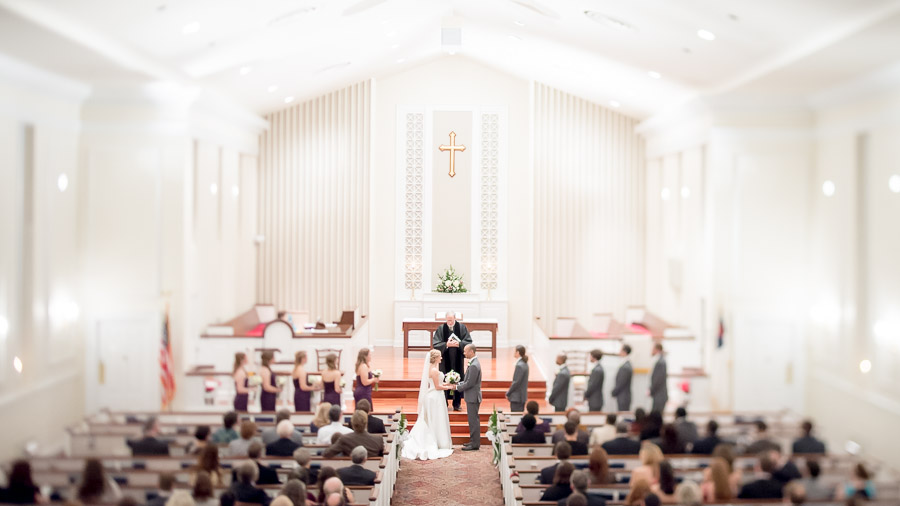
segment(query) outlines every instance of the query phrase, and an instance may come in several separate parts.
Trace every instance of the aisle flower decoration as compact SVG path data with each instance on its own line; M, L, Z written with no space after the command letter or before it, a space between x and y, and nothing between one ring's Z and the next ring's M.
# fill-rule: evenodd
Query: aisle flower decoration
M373 375L376 378L380 378L384 372L380 369L375 369L377 370L372 371ZM375 382L374 386L373 391L378 391L379 387L378 382Z
M407 422L405 414L401 410L398 425L398 440L396 456L399 459L401 455L402 448L405 441L409 439L409 432L407 428Z
M493 459L492 461L493 465L497 466L500 460L501 444L502 439L500 435L498 420L498 414L495 406L492 414L490 418L486 438L492 443L493 451Z
M442 273L444 274L438 274L439 281L435 289L436 292L445 293L464 293L468 291L464 284L462 275L457 273L456 272L452 265Z

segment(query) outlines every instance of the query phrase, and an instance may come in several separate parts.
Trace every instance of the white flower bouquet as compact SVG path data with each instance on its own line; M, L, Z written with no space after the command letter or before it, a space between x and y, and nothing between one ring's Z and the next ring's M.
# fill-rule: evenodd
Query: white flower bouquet
M349 384L348 380L346 378L342 378L340 382L340 385L342 389L343 390L347 388L348 388Z
M276 377L276 385L279 387L283 387L287 384L289 379L288 376L282 375L280 375Z
M487 439L491 442L493 450L493 456L492 461L493 465L498 466L500 459L501 445L502 439L499 432L498 414L495 406L492 415L489 420L488 430L485 435Z
M438 275L439 281L435 289L436 292L447 293L464 293L468 291L464 284L462 275L457 273L452 265L442 273Z
M382 376L383 372L381 369L377 369L372 371L372 373L375 378L379 378ZM379 387L377 381L374 385L373 391L378 391Z
M458 372L454 371L450 371L445 375L444 379L446 383L454 385L458 384L461 378Z
M262 377L254 373L250 373L249 375L248 373L248 386L251 387L257 387L261 386L262 382Z

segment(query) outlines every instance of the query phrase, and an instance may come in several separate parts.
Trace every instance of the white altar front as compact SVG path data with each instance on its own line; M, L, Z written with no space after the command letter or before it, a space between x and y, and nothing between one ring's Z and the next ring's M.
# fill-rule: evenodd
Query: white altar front
M498 324L497 346L502 347L508 346L508 300L484 300L483 294L473 293L450 294L431 292L424 292L419 300L396 300L394 306L393 346L403 347L402 323L405 318L434 318L437 313L442 313L451 310L463 316L462 321L473 318L492 318L497 320ZM473 341L476 346L489 348L491 344L491 335L486 332L477 332L472 334ZM410 344L415 345L430 343L430 337L424 332L412 332L410 336Z

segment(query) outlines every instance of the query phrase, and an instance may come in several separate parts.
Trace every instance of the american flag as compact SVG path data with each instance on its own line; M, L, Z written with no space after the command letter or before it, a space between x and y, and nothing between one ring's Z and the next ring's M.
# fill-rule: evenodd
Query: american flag
M169 310L167 305L163 323L162 335L159 359L160 365L160 378L162 386L161 403L163 410L168 409L175 395L176 388L173 370L174 366L171 347L169 327Z

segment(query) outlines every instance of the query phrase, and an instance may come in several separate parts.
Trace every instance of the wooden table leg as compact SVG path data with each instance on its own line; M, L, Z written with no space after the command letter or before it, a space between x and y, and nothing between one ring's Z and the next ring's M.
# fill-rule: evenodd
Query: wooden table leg
M496 330L492 328L491 332L492 336L492 358L496 358L497 356L497 339Z
M404 358L408 358L409 348L408 342L409 334L409 330L408 328L404 326L403 330L404 336L404 345L403 354Z

